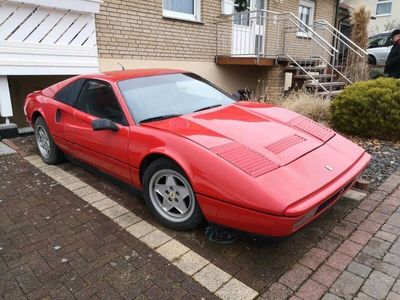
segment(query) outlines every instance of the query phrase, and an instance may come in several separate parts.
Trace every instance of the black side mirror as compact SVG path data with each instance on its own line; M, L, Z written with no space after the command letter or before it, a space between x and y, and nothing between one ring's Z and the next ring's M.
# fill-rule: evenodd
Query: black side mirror
M117 125L115 123L108 119L96 119L92 121L92 127L94 131L109 130L114 131L118 131L119 129Z

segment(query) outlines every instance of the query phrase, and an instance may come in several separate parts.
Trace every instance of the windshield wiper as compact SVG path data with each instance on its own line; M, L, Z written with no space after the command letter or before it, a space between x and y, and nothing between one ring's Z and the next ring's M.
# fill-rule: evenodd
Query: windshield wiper
M140 123L142 123L154 121L162 120L175 117L181 116L181 114L166 114L168 115L163 115L149 118L141 120Z
M213 105L201 108L194 111L195 112L197 112L209 109L215 108L223 105L219 104L215 104L217 105Z

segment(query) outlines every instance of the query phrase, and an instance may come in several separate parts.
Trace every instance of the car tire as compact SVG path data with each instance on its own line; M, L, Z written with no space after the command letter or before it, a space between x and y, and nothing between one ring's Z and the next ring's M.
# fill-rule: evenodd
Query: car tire
M35 121L34 127L35 137L36 143L39 150L39 153L42 159L46 164L55 165L60 163L64 160L64 156L62 152L55 144L52 138L46 123L42 117L38 117Z
M166 226L175 230L191 230L197 227L203 221L203 215L199 206L196 200L195 194L189 180L185 173L177 164L170 160L165 158L161 158L154 161L147 167L143 175L144 197L146 204L151 212L159 222Z

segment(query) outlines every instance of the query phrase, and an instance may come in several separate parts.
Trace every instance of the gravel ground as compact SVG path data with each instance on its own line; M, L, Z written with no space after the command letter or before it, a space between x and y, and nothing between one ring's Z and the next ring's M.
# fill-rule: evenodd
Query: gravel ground
M397 170L400 170L400 141L393 142L389 141L385 141L374 139L362 139L354 137L350 137L351 140L359 145L365 149L368 153L372 155L372 159L368 167L363 174L363 178L370 181L370 185L371 191L375 189L382 183L392 174Z
M347 137L365 149L373 156L370 164L363 174L363 178L371 182L370 188L373 190L377 188L381 183L398 169L400 169L400 141L394 142L384 141L373 139L362 139L355 137ZM37 152L34 140L33 135L21 137L16 139L20 144L24 145L24 149L29 153L33 153Z

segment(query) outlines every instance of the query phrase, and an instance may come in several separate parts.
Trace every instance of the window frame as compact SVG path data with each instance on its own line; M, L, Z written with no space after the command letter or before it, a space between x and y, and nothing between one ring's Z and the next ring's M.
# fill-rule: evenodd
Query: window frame
M377 2L375 16L378 17L383 17L390 16L392 15L393 5L393 0L378 0ZM390 8L390 12L388 13L378 14L378 9L379 5L383 5L381 4L391 4Z
M298 8L301 6L310 8L310 17L309 24L305 24L309 27L313 25L315 12L315 2L310 0L299 0L299 3ZM309 38L311 33L309 34L308 34L304 32L299 29L299 30L296 34L297 37ZM299 20L300 19L300 15L298 15ZM301 26L301 24L298 25Z
M88 115L96 119L102 119L101 117L93 115L89 113L78 108L77 105L83 90L88 81L92 81L97 82L101 84L107 85L111 90L113 94L118 106L122 113L122 118L121 123L113 121L114 120L108 119L111 121L119 125L123 126L127 126L129 125L124 111L122 108L121 104L116 94L112 85L108 82L103 80L90 78L85 78L85 80L82 86L78 96L73 107L80 112Z
M166 9L165 6L165 0L162 0L162 11L163 9L162 16L164 17L174 19L187 21L194 22L201 22L201 0L191 0L193 1L194 13L192 14L179 12L171 10Z
M75 105L78 99L83 86L84 86L86 79L87 78L78 78L68 83L54 94L53 99L58 102L68 106L75 107ZM72 103L67 103L59 99L58 98L60 94L70 87L78 82L82 82L82 83L78 91L77 92L75 99Z

